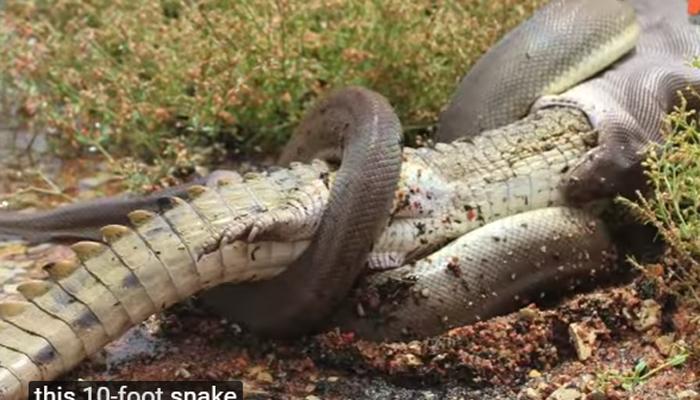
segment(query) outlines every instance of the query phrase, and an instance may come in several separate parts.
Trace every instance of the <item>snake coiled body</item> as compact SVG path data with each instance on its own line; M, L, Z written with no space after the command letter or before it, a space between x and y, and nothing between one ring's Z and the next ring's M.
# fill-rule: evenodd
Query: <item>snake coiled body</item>
M389 103L378 94L359 88L350 88L331 95L305 117L282 157L284 163L294 160L310 161L314 156L342 164L332 183L332 193L310 246L286 272L272 280L245 284L223 285L205 294L203 298L219 312L260 332L286 336L308 331L319 326L346 295L361 271L372 245L386 227L402 161L399 142L400 124ZM509 34L480 60L463 80L450 105L440 118L439 139L450 140L507 124L524 116L537 97L562 91L603 68L632 48L639 31L632 8L624 1L554 0ZM121 223L124 208L133 205L134 201L113 201L112 213L103 212L110 205L65 211L33 218L0 217L0 230L19 232L61 233L56 224L67 227L71 237L77 227L102 219L104 223ZM511 208L511 186L507 185L502 206L490 206L488 221L510 216L520 210ZM512 261L508 267L512 274L523 276L532 267L529 262ZM465 307L460 316L450 317L453 324L474 320L476 313ZM542 230L523 230L520 240L540 242ZM549 193L560 178L539 175ZM468 228L445 234L432 248L456 234L479 227L475 224ZM435 331L431 326L414 325L414 333L425 334ZM558 225L562 222L554 220L552 227L570 226L574 235L580 235L577 223ZM556 204L549 199L547 204L534 201L520 211ZM432 303L455 304L451 299L440 298L435 290ZM579 214L562 211L551 215L577 219ZM475 163L495 162L498 158L487 155ZM99 235L78 228L77 233L92 238ZM477 243L481 235L478 230L468 236ZM454 306L446 306L442 314L454 314ZM477 281L468 281L467 286L478 287L484 284ZM599 268L596 257L586 268ZM513 141L524 140L516 128ZM474 158L485 148L472 150ZM479 312L480 317L488 317L491 312ZM498 281L494 281L492 291L498 290ZM479 167L471 173L484 174ZM493 243L495 252L503 246ZM494 152L505 151L494 145ZM559 275L552 268L550 276Z
M560 93L609 66L633 48L640 32L633 7L627 1L613 0L553 0L536 12L534 16L510 32L495 46L479 59L462 80L449 105L440 117L437 138L442 141L448 141L505 125L526 115L534 101L540 96Z
M526 115L530 106L542 95L559 93L605 68L633 48L640 32L633 8L625 1L553 0L504 38L482 58L465 77L439 123L438 140L449 141L509 124ZM334 261L350 243L338 243L338 235L330 234L340 229L368 235L371 230L364 230L364 218L356 218L347 211L357 207L358 217L363 215L361 211L376 205L375 197L395 192L396 185L381 186L374 183L372 165L355 164L347 170L347 179L358 182L358 187L373 188L330 204L326 214L343 214L347 219L331 221L332 229L318 232L314 239L318 246L313 263L308 257L303 262L306 271L321 268L314 280L332 293L346 294L350 287L343 279L354 279L358 274L343 273L348 264ZM464 307L460 302L478 300L445 288L452 287L454 280L442 272L412 275L425 285L446 290L433 290L429 301L423 301L421 307L410 307L408 300L400 310L383 319L388 328L360 329L363 322L346 324L348 328L361 331L376 338L394 338L409 326L418 334L436 333L434 319L451 318L450 324L466 323L504 311L514 306L510 293L503 295L496 306ZM203 297L217 311L256 330L280 335L290 326L277 312L281 304L280 295L297 291L295 304L327 302L324 296L314 295L313 285L307 290L302 279L291 285L278 285L273 281L252 284L248 287L219 287ZM462 254L468 261L462 279L464 286L495 293L502 285L508 293L543 288L562 272L562 264L574 263L575 259L564 256L559 265L553 265L552 260L541 260L546 266L539 279L533 279L529 288L524 281L514 286L504 278L511 275L528 275L533 267L533 259L512 257L506 262L508 273L501 273L484 258L484 248L507 253L509 248L490 239L491 245L471 248ZM516 238L524 248L552 242L551 237L542 237L549 229L581 240L583 236L580 227L588 217L560 210L549 215L529 215L533 219L546 218L549 222L532 229L519 230ZM302 126L283 156L286 161L297 157L308 162L309 156L338 153L333 129L321 129L322 133L307 133L308 129ZM394 113L388 109L377 115L371 97L356 97L351 90L333 99L345 107L359 107L370 112L351 114L353 119L339 119L350 127L367 127L367 120L381 119L384 113ZM582 275L605 265L602 253L610 253L610 245L598 228L594 239L586 244L595 255L579 263ZM384 165L399 165L400 157L396 152L367 147L353 149L359 153L384 153ZM493 269L495 277L489 284L471 272ZM492 234L488 230L472 233L467 240L477 243ZM330 306L306 319L323 321L334 308ZM362 254L354 249L355 267L363 264L369 249ZM317 126L318 111L314 111L301 123ZM250 291L246 297L237 296L243 289ZM342 158L342 168L353 161ZM357 146L367 146L367 141L357 141ZM367 135L379 135L383 132L366 132ZM504 229L497 221L494 229ZM263 323L270 315L272 323ZM504 210L501 215L508 216L509 212ZM300 326L294 323L294 332ZM481 264L472 260L485 260ZM318 273L307 272L311 277ZM541 259L550 255L540 254Z
M225 314L258 332L276 336L298 335L317 327L348 293L361 272L372 245L386 224L401 170L401 126L388 101L378 94L362 88L348 88L326 98L309 113L299 126L294 140L288 148L282 160L303 158L325 151L324 158L331 160L343 159L333 181L331 194L320 224L308 249L281 275L271 280L215 288L204 296L205 301ZM301 145L310 141L317 144L317 148Z

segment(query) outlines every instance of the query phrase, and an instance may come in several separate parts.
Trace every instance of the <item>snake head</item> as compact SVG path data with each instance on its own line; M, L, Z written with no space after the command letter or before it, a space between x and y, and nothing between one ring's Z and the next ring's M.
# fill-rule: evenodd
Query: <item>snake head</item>
M583 158L579 164L574 167L564 179L562 183L562 192L569 203L577 205L584 205L596 200L611 199L618 195L627 197L634 196L636 191L643 187L646 191L646 184L642 164L644 153L636 151L633 157L625 157L605 143L590 150Z

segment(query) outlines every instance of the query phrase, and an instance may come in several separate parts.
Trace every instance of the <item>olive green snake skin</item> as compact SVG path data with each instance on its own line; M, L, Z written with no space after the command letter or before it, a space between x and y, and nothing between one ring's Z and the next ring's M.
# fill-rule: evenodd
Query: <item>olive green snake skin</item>
M204 299L221 313L261 333L287 337L333 325L378 339L431 335L451 327L506 312L554 287L572 286L609 266L614 250L605 227L597 217L568 206L572 199L584 202L620 189L619 179L640 161L641 139L660 140L648 132L675 101L666 90L699 85L700 77L678 61L699 50L696 31L674 14L667 20L657 18L668 11L651 0L631 1L639 16L639 25L629 4L619 1L554 1L491 50L465 79L440 122L440 139L465 138L427 148L399 150L400 125L386 99L366 89L352 88L330 95L305 119L284 156L285 160L319 157L342 165L336 172L322 160L240 178L234 173L172 192L189 195L187 202L174 197L159 203L116 199L91 207L74 206L57 219L57 213L0 216L0 232L42 237L95 237L94 229L67 229L88 221L121 222L105 210L111 204L130 209L158 205L159 212L140 210L129 213L130 226L110 225L101 229L102 242L80 242L73 246L78 258L48 265L51 280L27 282L17 288L27 301L0 303L0 388L5 399L24 398L29 380L54 379L146 317L207 288ZM642 34L635 52L616 64L614 68L556 97L543 97L530 109L537 97L557 94L609 65L634 46L640 25ZM582 195L581 184L602 174L612 178ZM393 269L364 277L355 291L351 288L366 266ZM610 163L610 154L619 155L625 162ZM658 102L643 102L648 97L660 98ZM597 153L603 143L609 153ZM495 111L493 121L485 110Z

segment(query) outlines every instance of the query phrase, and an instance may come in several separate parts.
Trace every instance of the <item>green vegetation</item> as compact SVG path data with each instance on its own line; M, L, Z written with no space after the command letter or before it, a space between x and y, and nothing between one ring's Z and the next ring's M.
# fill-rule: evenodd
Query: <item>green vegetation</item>
M358 83L374 89L389 97L407 130L416 132L432 124L462 74L499 37L529 15L542 0L518 0L494 1L468 0L441 2L431 1L325 0L299 1L277 0L197 1L167 0L143 2L134 0L56 1L8 1L0 17L0 84L7 86L21 98L24 114L34 122L52 128L54 146L64 154L91 146L118 159L126 154L149 164L174 162L178 149L202 148L222 142L228 152L273 151L286 140L307 105L327 89ZM221 152L214 148L200 157L207 162Z
M638 386L643 384L650 378L664 370L685 364L688 359L690 354L686 348L682 346L674 346L674 354L668 357L658 365L654 367L650 367L644 359L639 360L631 371L622 372L615 370L607 370L596 375L596 389L604 392L607 387L611 385L618 386L625 390L632 390Z
M680 106L668 116L667 120L664 144L654 147L650 152L645 164L652 190L645 198L640 195L636 203L621 198L622 202L630 206L643 222L654 225L669 246L666 259L669 267L666 271L668 281L679 294L693 302L700 311L700 265L699 261L700 253L700 162L700 131L697 112L688 108L688 100L683 100ZM696 103L700 98L696 92L686 97Z

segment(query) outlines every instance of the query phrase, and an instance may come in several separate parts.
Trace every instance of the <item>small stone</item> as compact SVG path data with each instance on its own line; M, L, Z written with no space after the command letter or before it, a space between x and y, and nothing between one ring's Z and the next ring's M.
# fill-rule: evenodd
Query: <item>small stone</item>
M407 347L408 349L412 354L420 356L422 353L422 346L420 341L412 341L408 343Z
M175 376L178 377L186 379L190 378L192 376L191 374L186 368L182 367L175 371Z
M535 389L533 388L527 388L522 394L522 399L525 400L540 400L543 398L541 393Z
M366 315L366 313L362 304L358 302L356 306L356 313L360 318L364 318Z
M634 327L637 331L644 331L654 326L659 325L661 317L661 306L657 302L652 299L643 300L641 307L636 313L636 319L633 323Z
M338 381L339 379L339 377L335 376L329 376L326 380L331 383L334 383Z
M518 312L519 317L526 320L532 320L536 319L539 314L538 310L532 307L524 307L526 308L521 308Z
M321 400L318 396L312 395L308 395L303 399L308 400Z
M583 400L583 394L579 390L575 388L565 387L561 387L547 397L547 400Z
M405 354L400 357L402 357L405 364L409 366L416 367L424 365L420 358L413 354L408 353L410 354Z
M530 378L538 378L542 376L542 375L539 370L533 369L529 371L528 376Z
M259 382L268 383L272 383L275 381L270 373L265 371L262 371L257 373L255 379Z
M595 391L588 394L585 399L588 400L606 400L608 399L607 395L603 392L599 391Z
M597 334L596 330L590 328L584 323L571 323L569 326L569 331L570 339L576 351L578 359L582 361L586 360L592 355L595 345Z
M89 190L93 190L97 189L107 183L111 181L116 179L115 175L102 172L95 175L91 177L85 178L80 180L78 184L80 189L81 189L81 193Z
M587 373L580 376L579 382L578 386L582 388L594 383L596 379L596 376L592 374Z
M695 400L700 399L700 394L698 394L698 392L688 389L690 390L685 390L677 393L675 394L675 398L679 400Z
M316 389L316 385L312 384L307 384L304 389L305 392L307 393L311 393L315 391Z
M673 347L675 336L672 332L671 334L664 335L657 337L654 341L655 346L662 355L667 356L671 353Z

